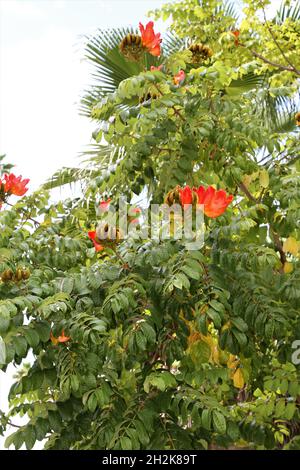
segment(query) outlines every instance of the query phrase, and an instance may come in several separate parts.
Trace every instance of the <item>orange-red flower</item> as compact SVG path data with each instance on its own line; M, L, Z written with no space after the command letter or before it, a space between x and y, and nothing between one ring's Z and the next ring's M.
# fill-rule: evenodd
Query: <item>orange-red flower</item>
M234 42L235 46L238 46L239 45L239 41L238 38L240 34L240 31L238 30L230 32L233 34L235 38Z
M5 174L4 177L4 192L8 194L12 194L18 196L23 196L28 190L26 186L30 180L26 179L22 180L22 176L17 177L13 174Z
M143 46L147 49L150 54L154 56L160 56L161 52L161 49L160 44L162 40L160 37L160 33L155 34L153 29L154 25L155 24L151 21L147 23L146 27L143 26L142 23L139 23L139 27L141 34L142 42Z
M56 338L53 334L51 330L50 335L50 339L52 343L52 344L57 345L59 343L64 343L70 340L71 338L67 336L65 336L64 330L62 330L61 335Z
M69 336L65 336L65 333L63 329L61 333L61 334L58 338L58 342L60 343L64 343L70 340L70 337Z
M192 188L196 193L198 197L198 204L204 204L204 211L205 215L211 218L215 218L219 216L224 213L226 209L233 199L233 195L229 195L223 190L217 190L211 186L205 189L202 185L198 188Z
M88 234L88 236L93 242L96 252L104 250L104 247L96 241L96 231L89 231Z
M184 71L185 70L181 70L175 75L174 75L173 79L175 84L178 85L180 85L185 79L186 75Z
M193 190L188 186L183 187L185 188L178 188L179 192L180 202L182 206L186 205L187 204L192 204L193 202Z

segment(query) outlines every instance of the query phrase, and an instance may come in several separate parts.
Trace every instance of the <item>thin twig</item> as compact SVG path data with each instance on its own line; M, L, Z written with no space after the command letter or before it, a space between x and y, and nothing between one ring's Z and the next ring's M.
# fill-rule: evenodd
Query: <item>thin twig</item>
M29 220L30 220L35 223L35 224L40 225L41 223L35 219L31 218L33 217L28 216L28 213L24 210L23 212L21 209L17 209L16 208L17 212L21 212L27 217L26 221ZM11 207L15 207L14 205L6 201L5 204L6 204Z
M262 6L263 15L264 15L265 24L275 44L281 53L286 62L288 63L294 72L298 75L300 75L300 71L295 68L295 67L286 55L284 51L277 40L270 26L269 26L264 7Z
M286 256L283 249L283 245L279 237L271 223L271 222L268 221L270 230L270 232L272 236L276 250L279 252L280 256L280 260L283 268L285 263L286 263ZM256 203L260 202L250 193L250 192L243 183L240 183L239 186L242 191L247 195L248 199Z
M291 72L293 72L300 76L300 71L299 71L293 67L285 66L281 64L274 62L266 58L260 54L253 50L250 50L251 53L256 57L260 59L264 62L274 67L279 69L284 70Z
M184 122L185 120L185 118L181 115L180 111L175 108L175 106L172 107L172 108L174 111L175 115L179 116Z
M247 195L248 199L249 199L253 202L258 203L258 201L250 192L246 186L243 182L240 182L238 185L241 190Z
M22 426L17 425L13 423L10 421L7 422L8 425L13 427L16 428L20 429Z

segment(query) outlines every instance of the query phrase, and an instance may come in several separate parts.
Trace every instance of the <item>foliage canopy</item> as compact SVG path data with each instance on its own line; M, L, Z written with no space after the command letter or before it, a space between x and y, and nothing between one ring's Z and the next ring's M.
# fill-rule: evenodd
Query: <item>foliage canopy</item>
M299 447L299 369L292 359L294 341L300 339L300 269L299 265L300 237L299 131L293 115L299 110L300 46L300 3L284 2L273 18L267 20L268 0L244 2L243 16L230 4L217 1L180 0L152 13L153 18L172 19L170 29L163 39L161 57L145 54L140 62L127 62L118 49L123 36L138 32L128 28L103 33L87 39L86 57L94 66L93 83L82 98L82 112L95 121L94 143L80 168L65 168L35 193L0 211L0 335L0 365L4 371L9 363L21 364L31 350L34 363L22 366L10 391L10 413L1 415L0 431L8 428L15 415L27 415L29 422L8 437L5 445L31 449L37 440L46 439L46 449L204 449L231 445L267 449ZM187 251L180 240L157 241L152 239L134 240L131 236L115 246L97 252L86 234L97 226L99 201L106 199L145 194L148 202L162 203L167 193L178 185L211 185L235 196L233 202L219 218L206 218L205 243L201 250ZM83 195L54 204L49 201L50 188L80 180ZM190 44L208 45L212 56L195 62ZM26 269L31 273L27 279L5 280L4 271ZM174 75L184 69L184 80L174 84ZM160 70L149 69L164 64Z

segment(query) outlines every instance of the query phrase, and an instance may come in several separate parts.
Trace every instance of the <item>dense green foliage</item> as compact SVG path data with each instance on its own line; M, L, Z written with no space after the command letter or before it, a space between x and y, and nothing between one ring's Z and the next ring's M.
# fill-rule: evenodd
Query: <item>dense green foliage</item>
M272 21L266 21L267 1L248 0L241 20L232 6L215 1L181 0L153 13L154 17L172 18L171 29L162 44L163 54L159 59L146 54L144 63L129 63L121 56L117 44L131 29L102 33L86 42L87 59L95 66L95 81L82 100L82 111L96 121L95 142L82 167L64 169L39 191L0 211L0 272L28 268L31 276L25 280L0 282L0 364L21 364L31 350L35 361L30 365L23 365L9 395L11 408L8 416L2 416L0 430L6 429L17 414L28 415L28 423L9 436L6 444L31 449L37 440L45 440L47 449L199 449L234 446L275 449L299 447L299 366L292 361L293 342L300 339L300 286L299 245L300 195L299 129L295 124L300 73L300 6L282 6ZM233 203L221 217L206 220L205 243L201 250L187 251L181 241L135 240L129 237L111 249L96 252L86 233L97 225L97 206L102 199L144 194L149 202L162 203L167 192L177 185L214 185L234 195ZM82 196L50 205L49 189L78 180L82 182ZM212 57L196 65L188 48L193 43L207 44L213 51ZM56 338L63 329L70 340L55 344L50 339L50 331ZM185 69L185 82L176 85L172 76ZM162 70L150 71L150 65L164 64ZM239 30L238 42L232 32Z

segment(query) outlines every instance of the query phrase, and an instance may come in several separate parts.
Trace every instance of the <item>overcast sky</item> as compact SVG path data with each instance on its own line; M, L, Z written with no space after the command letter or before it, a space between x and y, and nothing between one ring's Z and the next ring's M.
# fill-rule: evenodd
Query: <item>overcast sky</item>
M36 188L57 169L64 165L74 165L78 155L90 141L93 127L88 120L78 115L78 103L81 92L90 81L86 64L82 59L83 36L93 32L98 28L131 25L137 26L139 21L147 21L146 12L166 2L162 0L0 0L0 154L6 153L8 160L17 165L16 172L31 178L31 188Z
M16 164L15 172L31 179L30 189L35 189L58 169L63 166L70 166L78 164L78 155L91 141L91 133L94 127L87 119L78 115L78 105L81 92L90 81L87 65L82 59L83 36L94 32L98 28L107 28L130 25L137 26L139 21L145 22L149 20L145 13L167 2L160 0L0 0L0 154L7 153L7 161ZM11 365L7 374L0 371L0 409L7 410L7 396L12 380L14 370ZM0 450L4 441L0 436ZM159 23L160 31L165 28Z
M85 118L78 116L78 103L81 92L90 81L87 66L82 60L83 35L92 33L98 28L106 28L130 25L137 26L139 21L148 22L146 12L163 4L167 0L0 0L0 154L7 153L7 161L16 164L15 172L31 179L30 188L35 189L61 167L76 165L78 155L91 140L92 124ZM0 409L7 409L7 395L12 379L13 368L11 367L6 375L0 371ZM157 30L164 31L163 23L157 23ZM272 0L272 6L279 4L279 0ZM0 450L4 440L0 438Z

